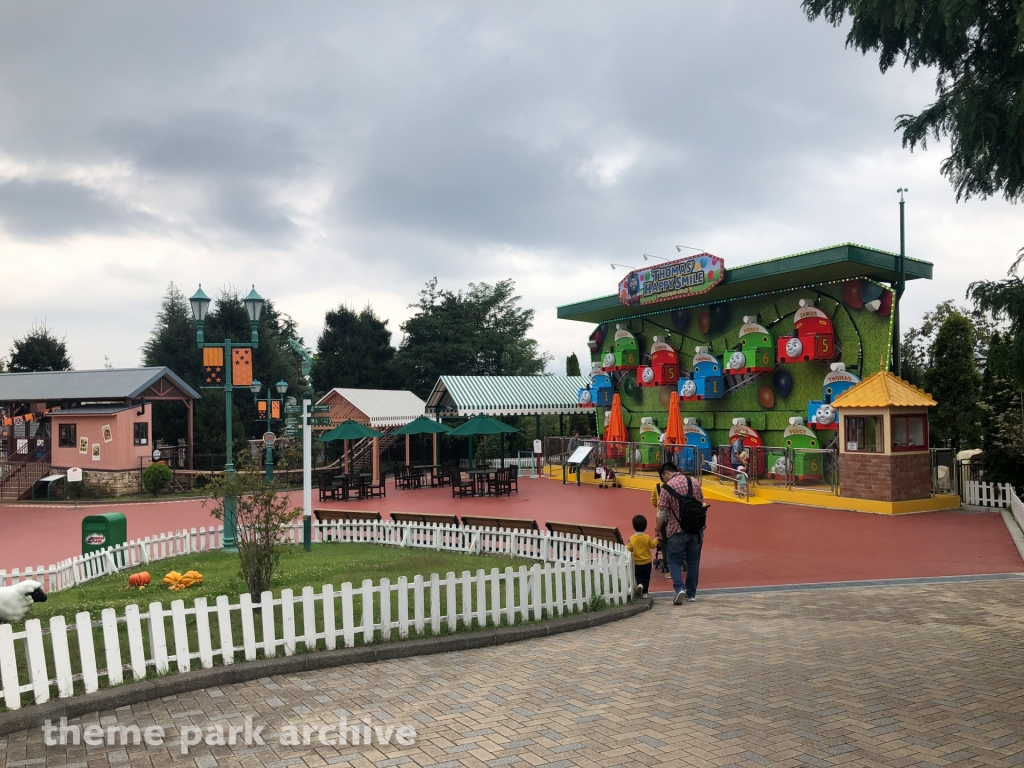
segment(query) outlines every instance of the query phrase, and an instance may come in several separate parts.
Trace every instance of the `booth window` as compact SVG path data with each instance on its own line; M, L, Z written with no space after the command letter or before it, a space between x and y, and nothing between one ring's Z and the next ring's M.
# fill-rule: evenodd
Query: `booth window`
M845 445L847 452L883 452L883 416L846 416L845 421L846 426Z
M60 424L58 427L58 439L59 447L64 448L78 448L77 437L77 433L76 424Z
M891 416L892 446L893 451L905 451L925 448L928 442L927 431L927 420L925 415L915 415L911 416Z
M136 422L134 425L134 446L143 446L148 445L148 430L149 424L145 422Z

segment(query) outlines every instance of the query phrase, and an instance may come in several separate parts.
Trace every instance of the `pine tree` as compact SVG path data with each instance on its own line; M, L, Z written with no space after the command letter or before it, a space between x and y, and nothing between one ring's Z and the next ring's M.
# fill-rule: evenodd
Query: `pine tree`
M993 482L1007 482L1013 484L1019 492L1024 491L1024 390L1015 384L1012 368L1011 340L996 334L992 337L990 363L982 377L983 459L986 480Z
M950 440L954 451L975 446L980 436L980 414L978 406L981 382L975 362L973 333L969 319L960 313L952 313L940 326L932 348L933 366L925 372L925 387L938 403L930 414L930 432L934 441Z
M22 337L14 340L10 351L9 372L61 371L73 369L66 345L66 338L58 338L55 332L44 324L35 325Z
M580 364L575 352L566 358L566 376L581 376Z
M311 373L314 389L322 394L335 387L377 389L395 389L390 365L396 351L391 345L391 332L387 327L388 321L380 319L368 303L359 313L344 304L325 314L324 326L317 343L317 353Z

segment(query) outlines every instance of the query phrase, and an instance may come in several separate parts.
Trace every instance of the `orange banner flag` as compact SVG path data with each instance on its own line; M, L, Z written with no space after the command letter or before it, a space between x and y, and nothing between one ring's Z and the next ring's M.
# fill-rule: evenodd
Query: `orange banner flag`
M252 351L250 348L232 349L232 384L238 386L249 386L253 380Z

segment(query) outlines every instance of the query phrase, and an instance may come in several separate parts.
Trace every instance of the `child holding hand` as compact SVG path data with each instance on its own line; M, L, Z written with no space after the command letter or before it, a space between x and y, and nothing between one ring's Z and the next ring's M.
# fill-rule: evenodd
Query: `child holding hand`
M638 595L646 597L649 589L652 567L652 550L657 547L658 539L653 539L645 533L648 523L647 518L642 515L635 515L632 520L635 533L630 538L626 548L632 553L634 562L635 578L637 584L636 591Z

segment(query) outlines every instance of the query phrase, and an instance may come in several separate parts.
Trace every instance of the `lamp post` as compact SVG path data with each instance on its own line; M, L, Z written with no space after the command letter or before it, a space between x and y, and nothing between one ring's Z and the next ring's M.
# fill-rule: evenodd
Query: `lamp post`
M229 478L235 475L232 445L233 440L232 417L233 367L232 349L258 349L258 324L263 306L263 299L253 288L243 300L250 321L251 335L249 343L234 343L230 338L218 343L205 343L204 328L211 300L203 291L201 285L190 301L193 317L197 325L197 345L199 349L222 349L222 354L208 363L204 356L204 378L207 385L200 388L212 389L223 388L225 395L226 423L226 455L225 472ZM225 551L236 552L237 500L233 498L224 498L224 532L221 545Z
M900 220L900 249L898 266L899 274L899 279L896 285L896 296L893 321L893 363L892 367L897 376L901 376L902 360L902 354L900 334L900 301L905 289L906 274L905 259L905 205L904 194L910 190L906 187L900 187L897 191L900 196L899 202Z
M253 380L250 388L258 407L261 403L265 403L266 417L266 433L272 432L272 403L278 403L280 408L283 412L284 400L289 384L282 380L277 383L274 388L268 386L265 401L259 397L263 384L258 380ZM273 468L274 462L272 445L266 444L266 451L265 468L266 472L265 476L268 483L273 482ZM273 388L277 391L279 398L273 398ZM263 420L257 417L257 421ZM280 420L280 411L278 417Z

